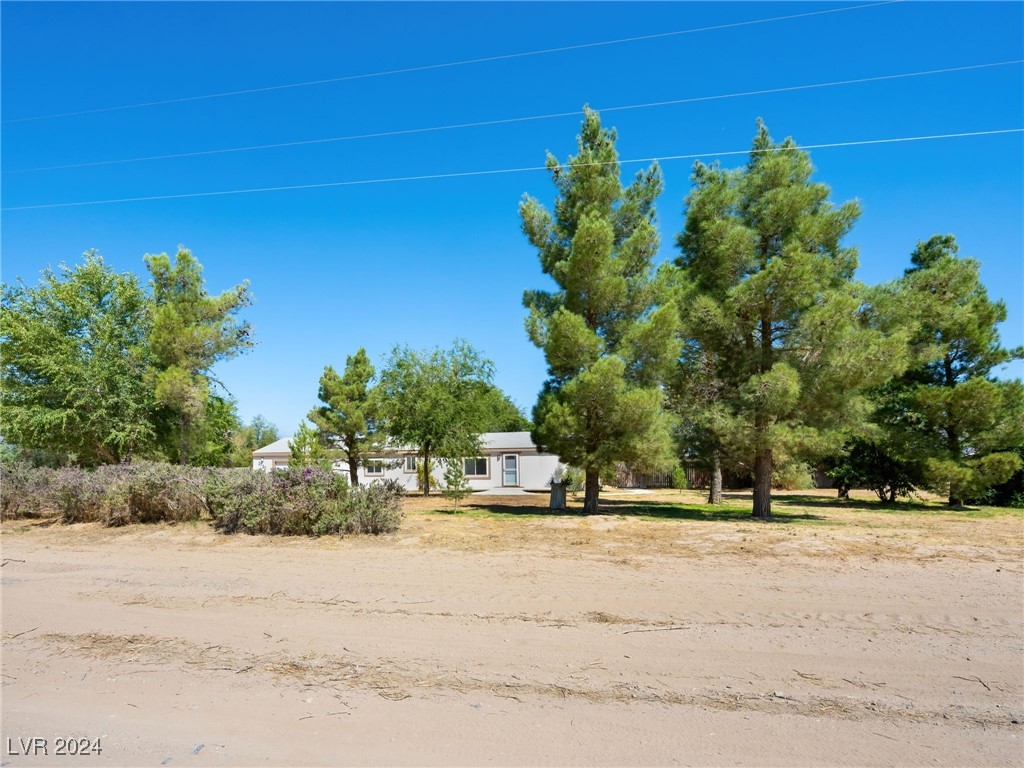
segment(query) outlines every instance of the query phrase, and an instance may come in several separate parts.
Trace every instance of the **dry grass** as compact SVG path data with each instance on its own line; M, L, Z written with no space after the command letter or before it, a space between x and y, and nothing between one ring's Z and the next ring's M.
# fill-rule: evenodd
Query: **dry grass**
M163 539L179 542L184 532L192 545L208 547L273 547L277 549L409 547L471 552L532 551L558 558L595 558L638 567L652 557L669 556L691 558L738 556L745 558L780 558L795 554L814 558L925 561L947 558L976 561L1019 560L1024 556L1024 510L986 508L954 510L935 500L924 499L896 505L882 505L869 492L856 493L850 501L837 500L834 491L777 492L774 496L775 519L765 523L750 518L750 492L730 492L719 508L705 504L703 492L667 490L641 494L614 490L602 494L602 515L583 516L581 498L571 499L568 512L550 513L545 494L471 497L456 514L443 496L409 496L404 500L405 522L397 533L379 537L351 538L325 537L317 539L217 535L206 522L131 526L108 530L96 524L59 525L54 520L6 521L0 525L4 535L31 534L47 538L56 546L111 540L157 544Z
M405 499L406 522L398 536L404 543L464 551L545 550L560 557L599 556L630 564L656 554L690 557L737 555L745 557L782 557L795 553L810 557L921 560L948 558L979 560L1018 558L1024 553L1024 511L990 508L951 510L936 500L924 499L897 505L882 505L869 492L856 493L850 501L837 500L834 491L777 492L774 496L775 519L766 523L750 518L751 493L729 492L720 508L705 504L703 493L695 491L660 491L642 494L614 491L602 494L602 515L583 516L581 499L571 500L568 513L549 513L546 495L473 497L462 512L452 515L444 498L415 496Z

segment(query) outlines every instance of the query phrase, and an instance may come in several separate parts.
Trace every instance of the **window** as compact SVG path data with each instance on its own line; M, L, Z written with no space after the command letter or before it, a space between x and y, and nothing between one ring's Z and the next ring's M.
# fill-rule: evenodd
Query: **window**
M486 457L464 458L464 474L467 476L488 476L488 463Z
M407 473L415 473L417 468L417 455L408 455L405 457L404 470Z
M366 476L380 476L384 474L384 463L382 459L367 459L365 465Z

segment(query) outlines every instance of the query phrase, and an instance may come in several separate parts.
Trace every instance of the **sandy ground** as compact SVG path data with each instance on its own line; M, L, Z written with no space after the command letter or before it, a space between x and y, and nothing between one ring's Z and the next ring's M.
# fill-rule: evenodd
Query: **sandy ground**
M509 516L435 513L443 500L411 500L402 531L387 537L309 540L218 535L207 524L116 529L9 521L3 524L3 765L846 765L1024 765L1024 598L1022 517L850 512L810 503L810 520L765 525L743 520L662 519L614 514L589 517L536 515L520 497L507 500ZM101 739L101 755L55 756L57 738ZM21 740L46 738L49 755L26 755Z

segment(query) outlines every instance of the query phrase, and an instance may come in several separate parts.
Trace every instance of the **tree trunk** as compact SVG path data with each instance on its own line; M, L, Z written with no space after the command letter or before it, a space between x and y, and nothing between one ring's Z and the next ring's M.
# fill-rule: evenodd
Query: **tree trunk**
M708 504L716 505L722 503L722 473L720 455L717 450L713 454L713 465L711 473L709 497L708 498Z
M599 472L595 470L587 470L585 476L585 487L584 514L597 514L598 510L599 488Z
M551 487L549 505L549 510L567 510L566 495L567 482L562 482L552 482Z
M423 454L423 483L422 496L429 496L431 475L429 461L429 450L424 447Z
M755 458L754 477L753 510L753 517L760 519L767 519L771 517L771 487L773 463L772 450L758 452Z
M358 476L358 471L359 465L357 459L350 457L348 464L349 468L350 484L354 488L359 485Z

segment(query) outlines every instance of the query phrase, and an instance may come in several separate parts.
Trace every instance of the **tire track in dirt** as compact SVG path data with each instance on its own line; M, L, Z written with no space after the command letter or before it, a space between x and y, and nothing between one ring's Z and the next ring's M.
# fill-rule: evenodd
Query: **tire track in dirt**
M388 657L368 659L352 652L347 656L308 653L299 655L277 652L255 654L223 645L200 645L182 639L149 635L73 634L55 632L19 638L28 654L55 657L73 655L105 662L113 675L174 669L193 675L221 673L270 677L274 682L326 690L367 689L387 699L402 699L433 692L484 693L519 701L527 697L585 700L594 703L656 703L671 706L691 706L723 711L744 711L861 721L881 720L890 723L938 723L971 727L1021 729L1018 718L969 706L955 705L939 709L919 707L913 701L887 702L882 683L847 680L851 688L871 692L872 697L806 694L791 695L775 691L742 693L710 687L683 691L626 681L600 686L590 685L586 675L587 667L559 682L482 676L430 663L409 660L403 663ZM818 676L797 672L805 681Z

